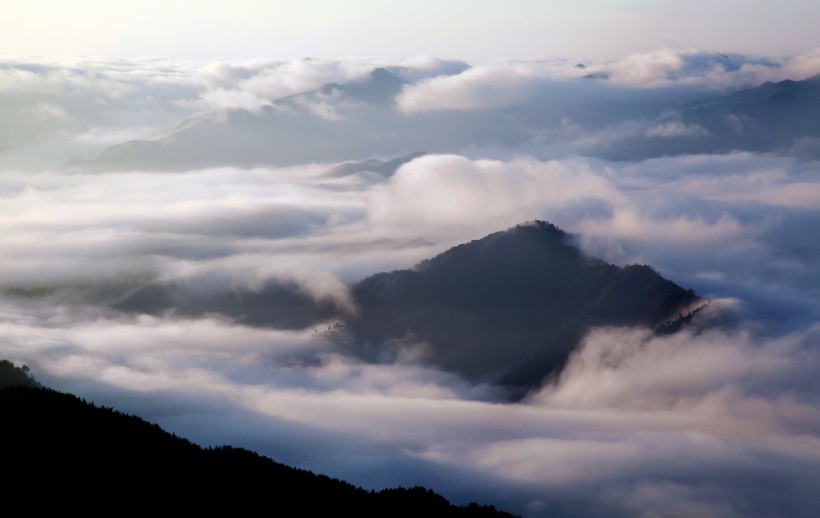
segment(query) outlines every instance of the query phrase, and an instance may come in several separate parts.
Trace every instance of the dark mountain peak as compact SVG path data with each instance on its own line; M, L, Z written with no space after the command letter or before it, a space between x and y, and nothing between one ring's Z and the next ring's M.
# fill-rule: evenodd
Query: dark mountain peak
M523 391L538 386L544 378L559 371L586 332L593 326L644 326L657 329L682 314L698 297L664 278L646 264L619 267L589 256L572 244L572 236L547 221L532 221L459 245L420 263L412 269L374 275L355 285L352 292L361 311L347 323L353 346L366 356L381 357L383 344L407 341L427 343L431 363L457 372L472 380L498 383Z
M552 223L545 221L536 219L527 221L516 225L506 230L491 234L489 237L497 235L515 235L524 237L540 239L545 238L563 241L570 237L570 235Z
M529 233L534 235L545 236L554 239L565 241L570 237L570 235L555 225L549 222L541 220L531 220L517 225L506 231L507 232L518 232Z
M568 243L569 235L551 223L537 220L519 224L511 228L491 234L480 239L456 246L439 255L421 262L413 269L417 271L430 271L456 263L459 272L452 272L456 275L469 274L470 270L462 269L467 263L478 267L491 266L496 268L503 265L521 267L536 261L547 260L551 254L577 254L577 250Z

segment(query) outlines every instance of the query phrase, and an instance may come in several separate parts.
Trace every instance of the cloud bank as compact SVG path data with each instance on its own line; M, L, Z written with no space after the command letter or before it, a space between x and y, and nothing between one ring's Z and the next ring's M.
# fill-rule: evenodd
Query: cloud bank
M79 149L100 149L122 138L151 139L192 124L190 116L223 117L227 111L262 112L271 100L368 76L374 63L312 61L174 64L159 61L79 60L59 63L7 62L0 69L0 107L18 133L4 149L0 186L0 356L29 365L44 383L142 416L203 444L231 443L372 488L424 483L459 503L480 500L525 516L813 516L818 502L820 431L818 316L820 239L811 230L820 225L818 163L793 153L730 151L673 154L622 161L570 153L628 132L653 143L713 138L705 127L675 115L593 126L590 120L557 120L561 132L574 144L569 153L550 153L551 137L531 134L524 147L503 120L492 130L508 140L475 139L441 152L397 158L373 139L371 158L355 162L312 160L289 167L269 165L94 172L51 169L35 153L48 142L59 142L48 157L67 160ZM356 310L348 286L376 272L406 268L458 244L531 219L547 219L575 236L576 244L589 254L620 265L644 263L711 301L681 333L660 336L640 327L592 329L561 375L517 403L507 403L498 388L465 380L424 363L425 343L410 341L370 363L350 355L332 340L335 322ZM621 104L643 93L663 105L675 90L723 92L769 80L806 78L818 71L816 52L777 60L679 50L660 52L605 64L556 61L474 64L425 58L385 64L407 84L387 109L392 117L437 117L444 112L504 114L573 99L572 80L582 81L587 95L602 93Z

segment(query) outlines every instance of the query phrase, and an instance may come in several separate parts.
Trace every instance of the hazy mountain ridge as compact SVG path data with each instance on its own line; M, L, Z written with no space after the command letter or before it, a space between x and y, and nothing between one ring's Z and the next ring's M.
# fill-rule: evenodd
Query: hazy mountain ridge
M366 278L352 288L359 310L358 315L347 322L351 346L365 356L378 357L385 344L425 344L425 356L428 361L477 381L497 382L521 391L537 387L545 377L558 373L585 332L593 326L642 326L657 328L674 321L699 299L691 290L686 290L667 280L645 265L615 266L585 255L570 243L570 236L550 223L536 221L457 246L410 269L383 273Z
M800 81L784 80L776 83L768 82L757 87L730 94L708 102L695 104L682 111L682 122L689 124L696 124L706 130L711 138L702 144L711 152L723 152L735 149L751 149L759 151L778 152L789 151L792 147L801 145L800 139L820 137L820 126L816 123L820 116L820 75ZM814 157L820 156L820 147L815 144L813 149L802 149L804 153L808 151Z
M172 134L155 141L131 141L113 146L92 160L71 160L64 167L69 169L112 170L131 170L145 167L161 170L228 165L251 167L262 164L290 165L320 161L331 162L366 158L372 155L374 149L384 149L383 153L406 154L422 148L406 145L408 129L402 128L401 117L392 106L392 100L406 82L384 68L376 68L364 79L341 84L329 83L316 90L274 99L254 112L243 109L229 109L219 116L200 117L182 123Z
M376 173L384 177L388 177L395 173L398 168L407 163L426 154L425 152L416 152L408 155L385 161L376 159L372 159L361 161L356 161L346 162L332 168L327 174L328 177L341 177L363 172L367 172Z
M171 312L179 316L200 317L209 314L220 314L246 325L273 327L281 329L303 329L339 314L339 308L331 301L311 298L293 282L277 281L269 281L257 290L241 289L203 291L194 286L190 286L177 283L151 284L134 291L115 303L114 308L123 312L156 315Z
M134 140L113 146L92 160L71 159L64 167L81 170L129 170L145 168L167 170L228 165L245 167L322 162L358 161L373 158L376 148L381 156L403 156L421 149L436 153L478 146L521 146L549 157L570 150L579 154L619 160L638 160L652 157L697 153L723 153L735 150L790 153L816 159L820 148L812 139L820 138L820 131L814 122L820 114L820 81L817 76L799 81L786 80L692 102L660 100L651 95L631 99L610 93L602 96L580 89L580 99L536 99L527 105L479 110L436 110L404 114L394 101L408 83L385 68L376 68L366 78L341 84L329 83L315 90L272 100L255 112L242 109L228 109L220 116L197 117L183 123L168 136L154 141ZM628 123L623 129L604 138L590 138L598 132L605 136L626 122L648 127L637 133Z

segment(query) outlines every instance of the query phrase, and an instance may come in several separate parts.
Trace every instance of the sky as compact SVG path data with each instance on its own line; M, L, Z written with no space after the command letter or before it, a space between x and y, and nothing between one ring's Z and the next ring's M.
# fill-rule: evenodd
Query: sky
M608 59L665 46L690 47L721 52L783 54L800 52L815 47L814 22L820 15L820 7L812 0L790 0L776 4L765 0L686 1L584 0L575 2L524 0L421 0L411 3L392 0L312 0L308 2L248 0L194 2L185 0L132 2L122 1L82 0L68 4L55 0L5 1L0 24L0 45L6 55L64 55L173 58L194 60L313 57L326 58L367 57L398 58L421 54L470 60L518 57L566 56L576 59Z
M231 444L369 488L426 485L457 503L490 503L525 517L672 516L815 516L820 468L820 211L820 49L814 39L818 8L811 2L579 2L312 2L309 7L283 2L33 2L7 3L0 24L0 276L0 357L28 366L44 384L142 417L204 445ZM539 218L566 230L581 252L619 266L642 264L710 301L680 332L662 336L643 326L589 327L562 372L515 401L491 378L471 381L428 360L429 343L407 335L377 345L382 353L365 359L339 341L335 325L356 314L355 284L373 274L407 268L457 245Z

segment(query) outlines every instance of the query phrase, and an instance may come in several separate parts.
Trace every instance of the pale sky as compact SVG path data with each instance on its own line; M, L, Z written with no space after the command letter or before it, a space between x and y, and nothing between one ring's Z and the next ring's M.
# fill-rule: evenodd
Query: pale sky
M669 46L728 52L771 54L797 53L820 47L816 29L820 14L820 3L815 0L684 0L577 0L573 2L548 0L408 0L143 0L139 2L116 0L3 0L0 21L0 47L4 56L71 55L126 57L146 56L179 59L226 59L314 57L340 58L353 57L398 58L422 54L467 59L519 58L551 56L586 58L612 58Z

